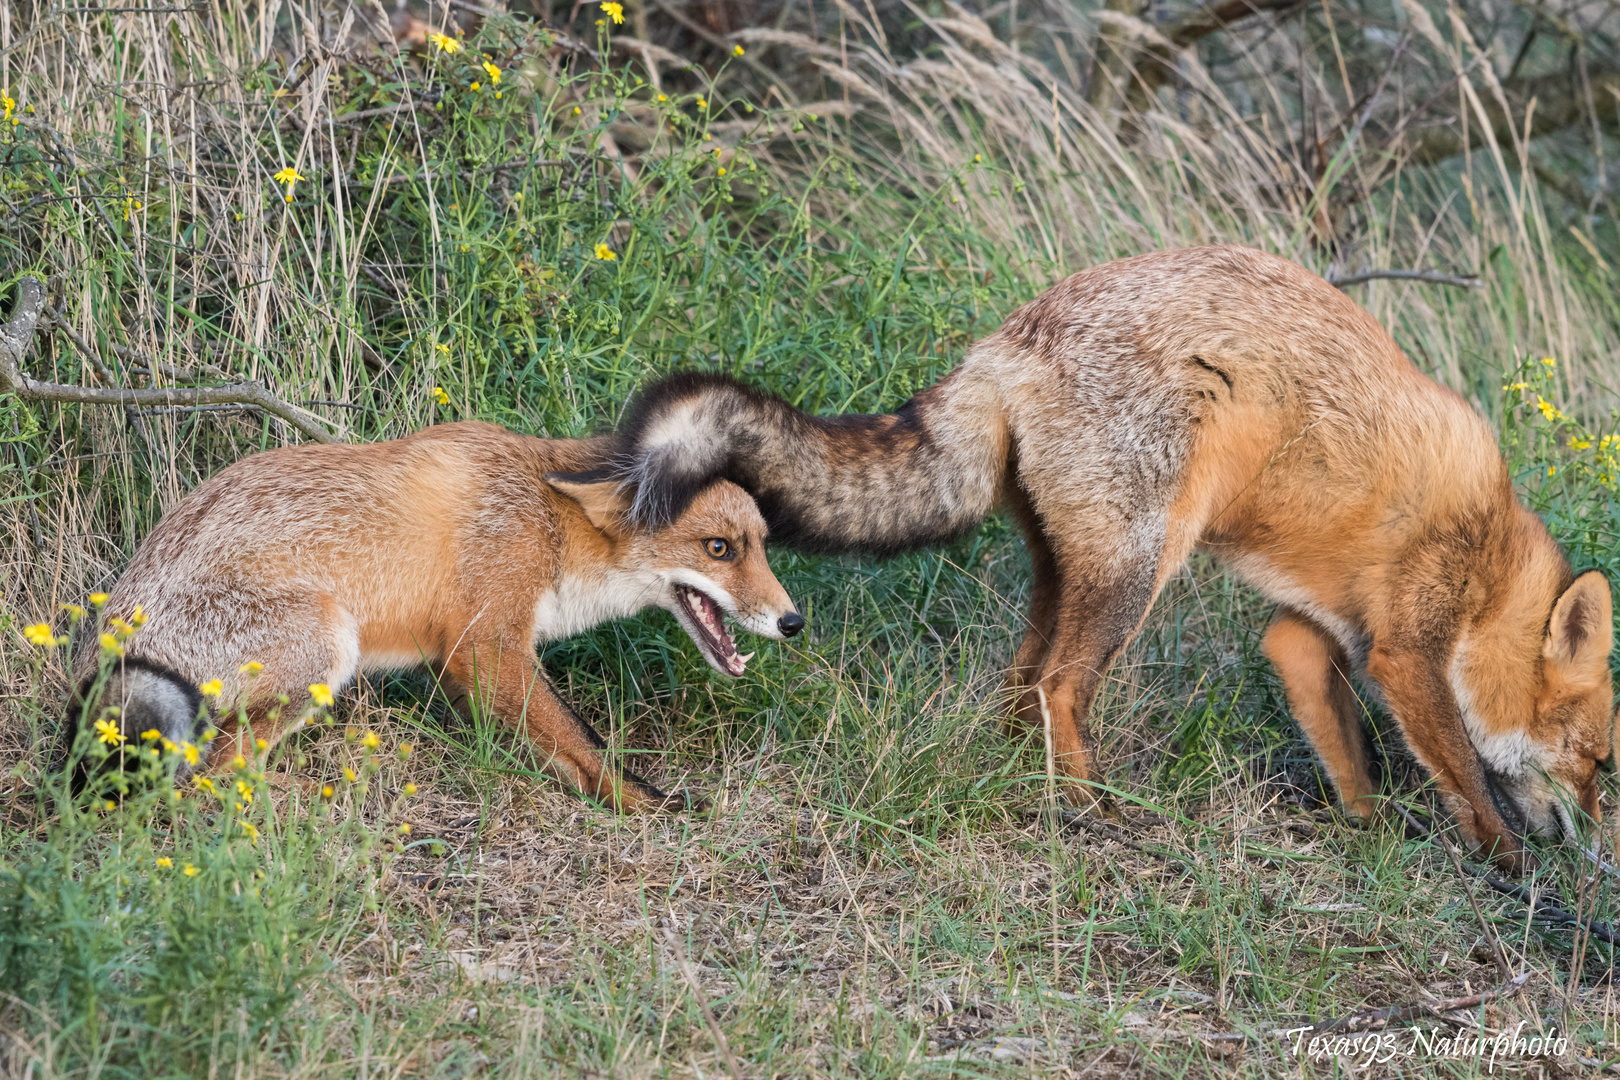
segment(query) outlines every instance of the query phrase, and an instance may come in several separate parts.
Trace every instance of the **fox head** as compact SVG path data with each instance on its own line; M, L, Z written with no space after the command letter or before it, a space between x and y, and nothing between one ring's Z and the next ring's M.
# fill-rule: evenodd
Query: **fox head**
M806 623L768 565L765 543L767 527L753 499L741 488L725 480L708 485L667 527L647 528L635 524L630 514L633 498L620 480L599 480L595 474L550 474L547 483L579 504L592 525L611 540L614 571L637 590L635 607L661 606L673 614L713 668L729 676L741 676L753 654L740 654L724 620L728 615L753 633L778 640L797 634Z
M1600 822L1597 776L1600 764L1610 756L1616 718L1608 663L1612 640L1612 609L1609 583L1601 573L1592 570L1577 577L1555 600L1540 632L1539 679L1531 679L1532 694L1512 693L1502 680L1514 665L1483 654L1472 657L1466 644L1453 661L1453 678L1473 740L1495 789L1511 824L1528 832L1560 832L1577 838L1579 815Z

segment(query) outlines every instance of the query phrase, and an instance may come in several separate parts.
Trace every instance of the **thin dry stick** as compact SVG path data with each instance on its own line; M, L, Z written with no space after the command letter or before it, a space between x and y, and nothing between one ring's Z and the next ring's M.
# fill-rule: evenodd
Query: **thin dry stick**
M0 325L0 394L11 394L23 400L122 406L173 406L231 404L254 406L289 423L315 442L341 443L310 415L277 397L260 384L248 382L219 387L127 389L101 389L37 381L28 376L22 369L44 306L43 286L37 278L27 277L18 281L18 298L11 321Z
M1462 871L1484 882L1494 890L1519 900L1528 906L1533 917L1544 921L1569 924L1584 928L1585 932L1612 945L1620 945L1620 935L1608 925L1593 919L1584 919L1555 904L1550 903L1528 889L1502 879L1487 869L1459 860ZM1398 804L1394 808L1418 834L1438 838L1437 834ZM1439 838L1442 844L1447 843L1443 838Z
M1046 800L1047 812L1055 818L1057 806L1052 731L1052 721L1044 689L1037 686L1037 697L1043 721L1043 732L1045 747L1046 783ZM1054 985L1058 982L1060 975L1060 946L1059 941L1056 860L1053 861L1049 891L1051 915L1053 973ZM1058 834L1059 830L1054 830L1054 836Z
M1277 1033L1292 1035L1302 1034L1349 1033L1381 1029L1389 1024L1425 1016L1444 1019L1444 1014L1473 1008L1516 993L1529 979L1534 972L1526 971L1500 987L1467 996L1430 1002L1413 1002L1321 1021L1302 1029L1294 1028L1286 1029Z
M701 1013L732 1076L737 1080L742 1080L741 1070L716 1019L678 936L671 927L665 926L665 936L675 951L677 961L687 982L691 988Z
M1405 280L1464 288L1478 288L1484 284L1479 278L1471 276L1457 276L1417 270L1391 270L1377 270L1339 277L1327 278L1328 282L1341 290L1349 286L1382 279Z

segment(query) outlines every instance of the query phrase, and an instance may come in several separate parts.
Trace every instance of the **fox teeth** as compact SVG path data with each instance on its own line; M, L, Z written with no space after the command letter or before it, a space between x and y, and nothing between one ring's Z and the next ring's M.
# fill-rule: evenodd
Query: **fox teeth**
M750 653L746 654L738 654L737 658L740 663L745 665L749 661L757 654L755 653Z

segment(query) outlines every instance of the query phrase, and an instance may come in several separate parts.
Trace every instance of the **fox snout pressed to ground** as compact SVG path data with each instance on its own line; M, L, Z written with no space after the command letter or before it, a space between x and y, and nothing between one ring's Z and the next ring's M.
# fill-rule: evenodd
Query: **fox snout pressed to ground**
M262 738L272 743L285 732L270 715L279 695L303 701L315 683L339 690L362 673L430 665L452 690L528 733L555 774L587 793L626 809L670 800L630 772L607 769L602 738L558 697L536 661L536 646L657 605L672 612L713 668L731 676L742 675L750 655L740 654L724 622L728 616L755 634L778 639L797 633L805 623L767 565L766 527L751 497L727 481L708 486L671 518L650 529L632 523L623 484L600 472L610 447L606 440L546 440L521 436L484 423L439 425L395 441L355 446L308 445L256 454L220 472L177 504L146 539L101 610L105 624L143 612L144 622L93 703L84 701L97 681L99 654L93 640L79 655L66 739L113 705L126 738L154 729L176 744L195 739L203 702L198 684L220 680L218 717L228 735L210 748L216 766ZM244 708L247 726L231 721Z
M718 477L752 492L777 542L821 552L893 552L939 542L971 528L1000 501L1024 528L1035 577L1028 627L1007 681L1015 722L1040 725L1049 716L1057 766L1083 791L1094 778L1085 721L1103 673L1138 630L1163 584L1200 545L1279 606L1263 646L1285 684L1289 704L1348 807L1365 817L1377 804L1353 676L1384 702L1467 836L1509 868L1519 867L1525 830L1575 831L1579 816L1599 817L1596 770L1611 748L1610 585L1595 571L1576 576L1541 522L1518 502L1489 425L1459 396L1416 371L1377 321L1321 278L1287 261L1246 248L1213 247L1153 253L1076 273L1018 310L953 372L890 415L815 417L719 375L679 374L645 389L622 422L618 469L635 491L632 518L649 528L674 519Z

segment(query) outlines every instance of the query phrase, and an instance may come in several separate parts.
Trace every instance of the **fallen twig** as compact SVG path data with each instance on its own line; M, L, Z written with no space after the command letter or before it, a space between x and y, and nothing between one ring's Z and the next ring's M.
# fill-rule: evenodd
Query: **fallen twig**
M234 404L255 406L287 422L315 441L334 444L341 441L320 425L314 416L283 401L261 384L249 382L217 387L128 389L110 388L102 389L38 381L27 375L21 368L33 341L44 306L44 289L38 278L26 277L17 282L18 298L10 321L0 325L0 393L10 393L23 400L136 407Z
M1444 1014L1473 1008L1516 993L1531 977L1533 971L1526 971L1500 987L1461 997L1430 1002L1412 1002L1326 1020L1301 1028L1281 1029L1275 1033L1287 1035L1361 1032L1380 1029L1390 1024L1425 1016L1444 1019Z
M1466 288L1482 287L1483 283L1477 276L1457 276L1417 270L1391 270L1366 271L1362 273L1327 279L1329 283L1342 290L1349 286L1382 279L1404 280Z
M1545 921L1575 925L1582 928L1589 934L1612 945L1620 945L1620 934L1606 924L1593 919L1583 919L1560 906L1549 902L1530 890L1505 880L1483 867L1458 858L1456 864L1460 870L1479 879L1495 890L1523 902L1530 908L1531 917ZM1404 808L1394 803L1396 812L1419 834L1435 839L1454 854L1454 849L1446 839L1426 826Z

